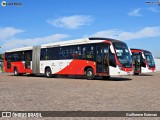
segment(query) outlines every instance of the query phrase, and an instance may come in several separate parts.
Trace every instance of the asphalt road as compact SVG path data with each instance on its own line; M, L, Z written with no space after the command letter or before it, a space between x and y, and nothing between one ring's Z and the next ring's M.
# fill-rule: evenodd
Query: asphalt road
M160 111L160 72L153 73L136 76L119 76L112 78L108 80L102 80L101 78L97 78L94 80L87 80L83 78L79 77L71 77L67 78L63 77L53 78L46 78L42 76L13 76L12 74L0 73L0 111Z

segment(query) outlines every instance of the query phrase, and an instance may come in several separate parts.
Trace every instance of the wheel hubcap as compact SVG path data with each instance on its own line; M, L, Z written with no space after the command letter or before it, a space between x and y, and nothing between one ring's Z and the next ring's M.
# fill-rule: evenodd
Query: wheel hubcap
M46 75L49 76L50 75L50 71L47 71Z
M17 75L17 71L15 69L15 75Z
M87 76L91 77L92 76L92 72L90 71L88 71Z

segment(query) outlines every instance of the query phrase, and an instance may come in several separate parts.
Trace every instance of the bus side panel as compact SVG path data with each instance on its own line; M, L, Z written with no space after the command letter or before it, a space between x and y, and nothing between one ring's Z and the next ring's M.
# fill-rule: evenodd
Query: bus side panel
M25 68L24 63L20 62L11 62L11 68L13 73L14 71L15 66L18 70L18 73L25 73Z
M147 67L141 67L142 73L147 73L154 72L155 68L151 69L150 69Z
M14 72L14 70L15 66L18 70L18 73L25 73L25 71L24 64L21 62L11 62L11 68L9 69L7 69L7 61L4 61L4 71L7 72Z
M121 69L117 66L115 67L109 66L110 73L111 77L113 74L113 76L120 75L132 75L133 73L132 68L126 68L125 72L124 70L119 70Z
M91 67L92 67L95 73L96 73L96 67L95 62L86 60L81 60L71 59L69 60L54 60L40 61L40 73L45 73L45 69L46 67L50 67L52 71L52 74L64 74L79 75L84 75L84 70L86 66Z
M41 60L40 63L40 73L44 74L45 72L45 68L47 67L51 68L52 74L56 74L60 71L66 67L71 63L72 59L68 60ZM69 73L69 70L68 71Z
M4 72L12 72L12 69L7 69L7 61L4 60L4 64L3 62L4 66Z
M6 66L6 62L4 58L3 62L3 66L4 72L7 72Z
M7 69L7 63L8 62L4 61L4 72L9 72L13 73L14 71L15 66L18 70L18 73L32 73L32 70L30 69L25 69L25 67L23 63L21 62L11 62L11 68L9 69Z
M4 72L12 72L12 69L7 69L7 65L6 56L6 52L4 55L4 59L3 63L4 67Z
M77 59L74 60L67 66L63 69L57 73L55 74L65 74L80 75L84 75L84 69L87 67L92 67L94 71L95 75L96 73L96 66L95 62L86 60L75 60Z

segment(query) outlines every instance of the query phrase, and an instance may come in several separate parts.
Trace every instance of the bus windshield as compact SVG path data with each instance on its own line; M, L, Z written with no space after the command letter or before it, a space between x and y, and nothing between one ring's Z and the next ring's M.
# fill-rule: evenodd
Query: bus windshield
M144 52L145 58L146 56L146 60L148 63L149 67L155 67L155 62L153 57L151 53L146 52L145 54Z
M130 52L126 44L122 43L115 43L114 45L116 52L117 57L119 61L122 65L124 67L132 67L132 61L131 57Z

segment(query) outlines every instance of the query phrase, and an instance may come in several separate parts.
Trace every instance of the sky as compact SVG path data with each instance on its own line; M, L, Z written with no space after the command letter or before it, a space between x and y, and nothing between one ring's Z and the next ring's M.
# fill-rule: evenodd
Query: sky
M4 0L6 1L0 0L0 53L4 53L6 50L27 46L32 46L55 42L60 41L71 40L90 37L104 37L116 39L123 41L131 48L138 48L148 50L152 52L155 57L160 57L160 3L158 6L158 0L122 0L124 1L116 0ZM154 3L150 4L145 4L149 1ZM1 5L5 2L8 4L5 6ZM16 3L19 5L12 5Z

